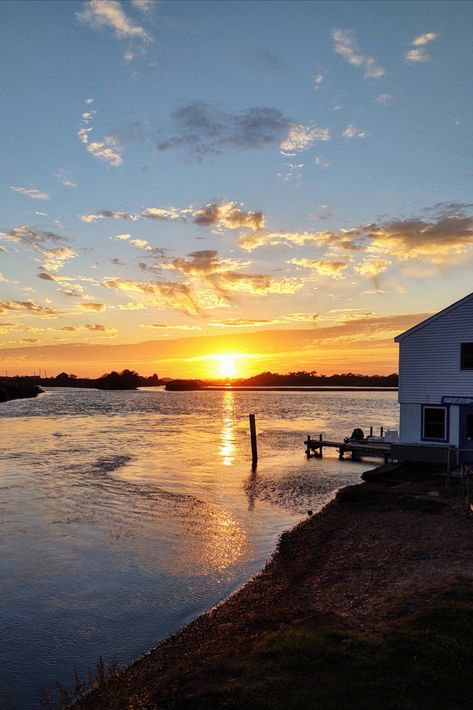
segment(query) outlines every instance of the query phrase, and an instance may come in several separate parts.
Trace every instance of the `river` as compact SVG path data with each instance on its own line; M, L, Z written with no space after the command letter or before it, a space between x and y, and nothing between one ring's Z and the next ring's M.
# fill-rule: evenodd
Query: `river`
M335 451L320 460L305 458L303 442L307 434L346 437L355 426L397 427L398 409L396 392L209 392L167 392L157 387L130 392L51 388L38 398L0 403L0 707L6 710L38 709L42 691L51 691L57 681L73 687L75 669L84 676L100 657L126 663L203 611L230 594L260 569L273 551L280 533L322 507L340 487L358 481L361 473L373 464L338 460ZM252 475L248 428L249 412L256 414L259 455L258 471Z

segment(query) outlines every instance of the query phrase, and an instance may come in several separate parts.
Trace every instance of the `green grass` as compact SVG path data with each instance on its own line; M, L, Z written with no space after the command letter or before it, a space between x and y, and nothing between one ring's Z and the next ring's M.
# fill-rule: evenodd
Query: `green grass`
M437 606L386 632L379 640L369 640L334 629L293 628L266 636L243 659L241 653L214 670L212 679L208 678L205 686L185 702L177 702L177 707L191 706L202 708L256 708L263 710L304 710L313 708L319 710L399 710L452 710L472 707L473 661L473 595L470 590L458 589L447 593Z

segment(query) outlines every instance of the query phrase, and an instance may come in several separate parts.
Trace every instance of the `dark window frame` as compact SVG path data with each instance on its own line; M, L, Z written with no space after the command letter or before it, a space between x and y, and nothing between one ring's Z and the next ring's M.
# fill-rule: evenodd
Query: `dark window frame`
M460 366L461 370L473 370L473 342L462 342L460 348ZM464 352L469 348L470 352Z
M447 442L449 439L449 407L442 405L427 405L422 405L422 415L421 428L422 437L421 437L423 441L441 442ZM442 438L438 437L426 436L425 431L425 413L427 409L444 410L444 435Z

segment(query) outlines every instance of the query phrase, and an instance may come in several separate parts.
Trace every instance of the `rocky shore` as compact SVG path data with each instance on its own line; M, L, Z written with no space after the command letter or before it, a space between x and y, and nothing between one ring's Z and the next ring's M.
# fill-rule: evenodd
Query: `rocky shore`
M446 495L444 478L418 465L412 466L384 466L364 475L366 483L345 488L319 513L281 536L279 547L261 573L221 605L204 614L116 675L106 678L73 706L84 710L178 708L361 708L466 708L470 706L469 672L473 651L469 630L473 621L473 520L460 495L460 483L453 481Z

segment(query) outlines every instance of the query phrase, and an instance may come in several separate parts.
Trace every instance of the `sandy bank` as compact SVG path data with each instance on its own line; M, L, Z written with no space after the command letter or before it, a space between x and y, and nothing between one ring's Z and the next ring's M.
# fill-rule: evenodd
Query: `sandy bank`
M313 630L335 628L355 639L371 639L436 606L448 590L460 586L468 591L473 585L473 520L460 499L458 486L453 485L449 497L443 501L444 480L422 472L383 466L376 480L343 489L323 511L282 535L278 550L260 574L224 603L200 617L78 702L76 706L84 709L196 707L243 707L243 702L223 701L216 689L238 683L241 675L251 671L244 664L261 642L272 634L294 629ZM265 707L285 707L288 703L275 697ZM313 707L338 707L341 701L315 703ZM245 706L256 707L260 704L249 700ZM452 707L466 707L461 700ZM384 707L399 707L388 702ZM319 681L314 693L322 687ZM413 702L412 707L425 707Z

